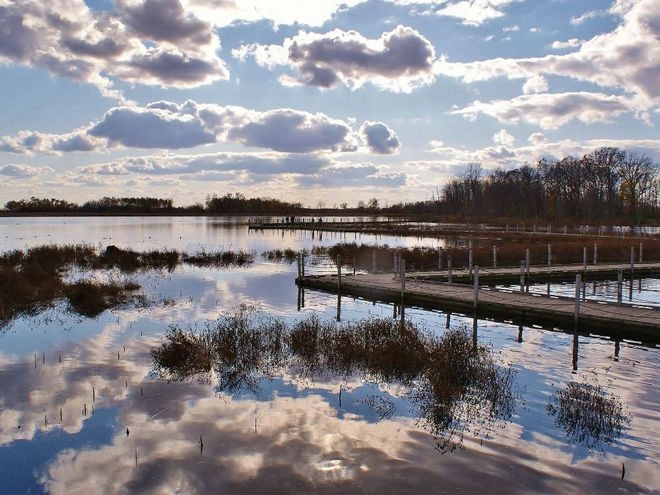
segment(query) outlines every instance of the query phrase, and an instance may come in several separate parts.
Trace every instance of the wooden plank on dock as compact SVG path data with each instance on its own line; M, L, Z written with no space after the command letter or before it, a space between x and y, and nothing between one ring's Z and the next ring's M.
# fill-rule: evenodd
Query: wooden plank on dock
M341 294L363 297L370 300L378 300L459 312L472 315L474 311L474 288L468 285L442 282L422 277L406 277L405 288L402 301L401 282L391 274L360 274L341 276ZM573 330L575 324L575 302L574 298L548 297L543 295L481 288L478 294L476 316ZM660 342L660 310L630 305L608 304L591 301L581 301L578 320L579 330L626 338ZM339 289L336 274L315 276L299 277L296 281L299 287L316 289L336 293Z

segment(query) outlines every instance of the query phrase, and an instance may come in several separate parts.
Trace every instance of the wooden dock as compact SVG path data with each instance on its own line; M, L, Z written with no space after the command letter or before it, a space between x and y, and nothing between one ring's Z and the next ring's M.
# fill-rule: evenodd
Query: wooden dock
M296 279L297 286L307 288L399 304L437 309L520 324L572 330L576 328L576 307L575 298L553 296L498 290L493 288L479 287L475 310L475 289L470 285L442 282L413 274L407 274L403 292L401 281L394 278L393 273L382 274L341 275L341 286L336 275L303 276ZM580 332L587 332L653 343L660 343L660 309L624 304L580 301L577 327Z

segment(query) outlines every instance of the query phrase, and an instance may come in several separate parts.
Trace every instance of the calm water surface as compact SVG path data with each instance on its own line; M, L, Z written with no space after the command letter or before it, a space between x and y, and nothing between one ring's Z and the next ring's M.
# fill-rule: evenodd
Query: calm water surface
M314 314L326 322L337 319L337 296L306 290L302 308L294 281L296 266L257 259L253 266L237 269L205 269L183 266L170 273L150 271L129 276L141 285L150 303L146 308L127 307L105 312L93 319L70 314L63 302L39 314L17 318L0 330L0 490L4 493L408 493L472 493L485 490L495 493L648 493L660 490L660 350L624 339L619 343L595 336L579 338L577 372L572 367L573 335L488 321L478 321L478 340L490 347L499 364L515 369L516 406L512 416L484 434L466 431L461 448L445 453L438 452L436 435L420 417L409 384L380 380L366 372L308 374L292 363L269 374L250 373L251 380L232 388L223 387L219 373L169 382L158 377L150 351L162 344L171 325L198 331L241 303L250 303L290 324ZM0 219L0 240L3 251L48 243L113 244L138 250L157 248L262 250L290 247L298 249L347 241L396 245L439 245L436 239L405 239L354 235L311 237L311 233L271 231L253 233L229 220L205 218L108 218L77 219ZM594 446L575 440L546 409L554 394L573 382L600 386L610 396L616 396L631 421L620 436ZM440 337L450 328L473 326L470 318L406 307L404 317ZM340 319L345 323L368 317L393 318L394 307L345 297L341 301ZM632 286L636 302L657 306L660 283L647 279ZM588 298L611 299L612 285L605 282L587 289ZM551 285L552 293L573 293L571 284ZM127 277L105 273L97 277ZM544 293L546 286L531 288Z

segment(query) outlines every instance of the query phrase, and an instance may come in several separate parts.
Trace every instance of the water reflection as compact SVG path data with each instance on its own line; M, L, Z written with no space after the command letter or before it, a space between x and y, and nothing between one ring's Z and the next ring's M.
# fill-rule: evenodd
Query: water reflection
M315 314L288 327L283 321L243 305L220 317L200 333L171 328L162 346L152 350L155 371L166 380L185 380L193 377L217 384L216 391L233 396L257 392L262 380L286 372L299 378L347 381L357 376L363 381L403 386L420 425L432 433L436 439L438 451L447 452L461 445L466 432L481 438L491 433L495 425L507 421L513 414L518 394L514 385L514 370L497 363L490 348L475 344L466 328L450 330L440 337L433 337L421 331L410 321L385 318L372 318L340 324L322 321ZM384 392L367 396L360 400L381 419L394 415L394 402ZM342 388L340 383L339 400L341 405Z
M568 440L582 445L589 449L595 449L602 450L604 444L610 445L621 436L623 432L630 424L630 418L618 397L609 393L599 383L580 383L572 381L567 384L565 389L557 390L553 394L547 407L547 412L555 418L555 424L564 431Z

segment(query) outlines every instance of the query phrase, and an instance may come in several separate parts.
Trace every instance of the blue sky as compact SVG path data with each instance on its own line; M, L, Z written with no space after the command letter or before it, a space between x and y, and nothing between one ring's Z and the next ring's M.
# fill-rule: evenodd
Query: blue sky
M202 202L207 194L232 192L331 206L377 198L381 204L428 199L469 163L480 163L484 170L534 164L542 157L582 156L603 145L644 152L660 163L660 0L348 0L282 1L252 0L51 0L0 0L0 203L31 196L60 198L79 203L104 196L154 196L172 198L178 206Z

